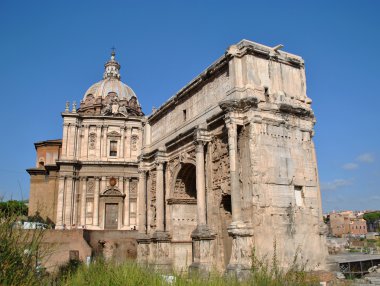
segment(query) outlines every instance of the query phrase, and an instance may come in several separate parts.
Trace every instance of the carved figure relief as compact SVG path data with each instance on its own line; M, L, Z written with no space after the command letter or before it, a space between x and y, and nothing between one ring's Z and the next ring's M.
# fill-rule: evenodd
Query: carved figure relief
M214 191L218 192L220 190L222 194L230 194L229 175L229 168L228 145L228 140L227 133L225 129L223 129L223 132L215 137L211 144L212 144L211 150L212 180L212 187Z
M94 150L96 147L96 135L95 133L91 133L90 135L89 133L89 147L87 147L91 150Z
M196 180L195 174L196 174L195 166L192 164L186 163L188 164L182 164L182 165L181 169L177 175L177 176L174 187L173 198L180 199L192 199L196 198L196 188L195 184Z
M132 151L137 151L137 147L138 139L139 139L137 135L132 135L131 140L131 147Z
M90 105L94 103L95 99L93 95L92 94L88 94L90 95L87 95L84 103L86 104L84 105Z

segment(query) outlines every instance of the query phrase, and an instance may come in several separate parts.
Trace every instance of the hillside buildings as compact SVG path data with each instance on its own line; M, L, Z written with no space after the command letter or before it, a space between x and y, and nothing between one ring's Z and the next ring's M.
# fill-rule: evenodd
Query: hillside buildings
M335 212L329 214L329 229L332 236L339 237L343 237L347 235L363 235L367 234L367 223L362 217L358 216L352 211L346 211L340 212L335 213Z

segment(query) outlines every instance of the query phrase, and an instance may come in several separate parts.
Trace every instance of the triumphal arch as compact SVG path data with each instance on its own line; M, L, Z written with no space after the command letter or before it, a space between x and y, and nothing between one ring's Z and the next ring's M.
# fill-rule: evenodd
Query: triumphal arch
M284 266L299 252L303 259L307 259L312 266L323 266L325 255L324 232L315 148L312 140L315 118L311 106L311 99L307 97L304 63L301 57L280 51L281 45L274 48L243 40L237 44L230 46L221 57L148 117L145 126L145 140L139 162L139 237L138 260L162 267L174 267L178 269L188 269L243 271L251 268L252 250L258 255L272 255L275 247L277 256Z
M103 79L89 88L79 106L67 107L62 114L64 121L62 141L55 140L36 143L37 155L36 167L28 170L32 177L31 192L31 210L35 208L38 198L47 197L54 198L52 217L58 228L115 229L138 229L138 262L152 264L162 269L245 272L250 270L253 250L257 256L272 256L275 248L277 257L283 266L289 265L297 253L311 268L324 266L326 251L316 156L313 141L315 118L311 106L311 99L307 96L304 62L301 57L282 51L282 46L270 47L244 40L228 48L225 53L198 76L148 116L143 115L136 95L130 87L120 81L119 66L114 54L106 64ZM52 182L46 189L37 188L41 183L48 173Z

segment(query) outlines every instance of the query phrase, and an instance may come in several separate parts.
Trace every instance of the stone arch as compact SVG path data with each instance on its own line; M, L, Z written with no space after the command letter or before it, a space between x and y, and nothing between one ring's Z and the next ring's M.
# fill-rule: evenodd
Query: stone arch
M170 198L187 199L196 199L196 170L195 163L192 159L188 159L181 162L175 166L173 174L173 178L170 190Z
M172 180L171 184L170 197L168 200L169 216L170 229L172 230L172 241L181 241L180 244L175 245L175 253L184 258L179 262L177 263L176 268L180 270L187 270L192 262L193 253L192 240L191 235L197 225L197 210L196 187L196 165L187 158L181 157L179 163L174 167Z

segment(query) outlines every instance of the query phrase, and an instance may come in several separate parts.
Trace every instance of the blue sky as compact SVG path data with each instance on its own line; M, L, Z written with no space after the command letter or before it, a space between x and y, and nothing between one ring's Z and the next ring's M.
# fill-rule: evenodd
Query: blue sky
M284 50L302 56L306 63L308 94L313 100L313 108L317 117L315 141L317 152L324 210L355 209L380 209L380 129L379 125L380 101L379 87L380 1L374 1L197 1L31 1L1 0L0 5L0 96L1 100L0 181L0 194L6 198L27 198L29 193L29 176L24 169L35 165L34 141L61 138L62 122L60 115L67 100L79 102L87 88L102 77L104 62L108 59L111 47L116 46L117 58L122 66L122 80L134 89L146 114L150 113L152 106L159 106L226 51L228 46L244 38L270 46L284 43Z

